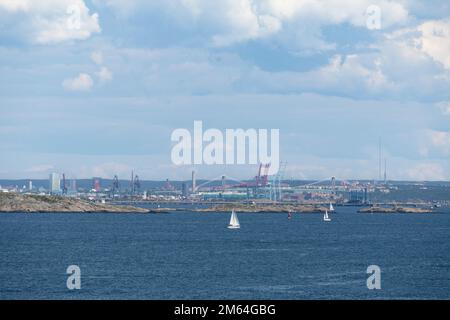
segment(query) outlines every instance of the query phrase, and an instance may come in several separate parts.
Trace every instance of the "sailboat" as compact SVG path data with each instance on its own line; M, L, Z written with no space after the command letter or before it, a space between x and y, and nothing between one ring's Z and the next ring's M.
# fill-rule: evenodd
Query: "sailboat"
M332 212L335 210L331 202L330 201L329 211Z
M324 216L323 215L323 220L327 222L331 221L331 219L328 215L328 211L326 209Z
M230 222L228 226L229 229L238 229L240 228L240 224L236 213L234 209L233 208L231 215Z

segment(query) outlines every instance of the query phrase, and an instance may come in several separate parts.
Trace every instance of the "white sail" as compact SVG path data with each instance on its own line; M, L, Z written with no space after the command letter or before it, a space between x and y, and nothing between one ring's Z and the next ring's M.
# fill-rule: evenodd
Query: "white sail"
M230 215L230 220L229 224L230 226L234 225L234 220L235 222L234 216L235 218L235 213L233 209L231 216Z
M234 225L239 227L240 225L238 218L236 213L234 213Z
M324 215L323 218L324 221L331 221L331 220L328 215L328 211L326 210Z
M334 211L334 208L331 202L330 203L330 207L329 208L330 212Z
M228 228L235 229L240 228L240 224L237 215L233 209L232 212L230 219L230 222Z

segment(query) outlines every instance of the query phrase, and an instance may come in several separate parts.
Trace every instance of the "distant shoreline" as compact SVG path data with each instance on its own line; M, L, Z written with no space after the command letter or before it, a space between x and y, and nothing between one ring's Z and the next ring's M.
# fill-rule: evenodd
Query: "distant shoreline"
M233 209L238 212L243 213L286 213L290 212L295 213L324 213L329 210L328 206L313 204L258 204L228 203L216 204L209 207L197 208L169 208L171 207L146 208L130 205L121 205L92 202L85 200L68 197L41 195L33 195L9 193L0 193L0 212L3 213L137 213L141 214L152 213L187 212L204 212L229 213ZM362 213L432 213L433 209L402 206L385 207L379 206L363 207L357 212Z

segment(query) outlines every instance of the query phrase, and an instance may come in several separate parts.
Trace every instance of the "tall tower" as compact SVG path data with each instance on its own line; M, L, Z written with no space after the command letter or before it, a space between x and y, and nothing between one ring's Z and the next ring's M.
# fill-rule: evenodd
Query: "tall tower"
M135 174L134 179L133 191L139 193L141 186L140 182L139 177L140 176L136 175Z
M62 194L65 195L67 194L67 189L66 180L65 173L63 173L62 178Z
M130 194L133 195L134 193L134 172L132 169L131 173L130 188Z
M183 197L187 197L188 195L187 186L185 182L183 182L182 185L182 195Z
M379 137L379 144L378 148L379 154L379 164L378 181L381 181L381 177L382 163L381 145L381 137Z
M196 174L194 169L192 172L192 192L195 192L196 190Z
M61 193L60 178L58 173L51 173L49 177L49 187L50 193L54 194L58 194Z
M331 179L332 194L335 196L336 194L336 180L334 176Z
M111 191L112 193L113 194L119 191L119 183L118 176L116 175L114 175Z

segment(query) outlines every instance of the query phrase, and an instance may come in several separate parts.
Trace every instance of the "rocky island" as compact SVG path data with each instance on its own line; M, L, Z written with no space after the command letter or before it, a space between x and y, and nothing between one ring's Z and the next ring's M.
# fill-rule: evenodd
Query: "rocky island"
M162 212L160 209L152 210L130 206L123 206L97 203L75 198L67 197L44 195L37 195L10 193L0 193L0 212L11 212L34 213L40 212L55 213L128 213L149 213Z
M287 204L279 205L280 204L263 205L233 204L225 204L213 206L206 208L201 208L195 209L192 211L201 212L229 212L233 209L238 212L243 213L285 213L289 212L300 213L324 213L328 208L322 206L306 205Z
M430 209L413 207L401 207L399 206L387 207L371 206L373 207L369 207L358 210L359 213L429 213L434 212Z

